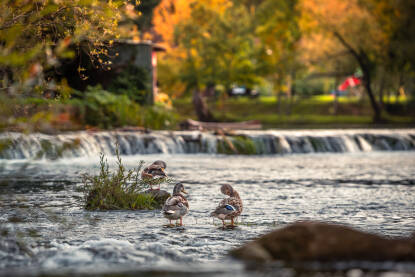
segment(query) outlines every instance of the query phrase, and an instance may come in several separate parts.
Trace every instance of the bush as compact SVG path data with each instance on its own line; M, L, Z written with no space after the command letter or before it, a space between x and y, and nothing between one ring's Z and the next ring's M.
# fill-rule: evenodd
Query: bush
M100 171L99 175L93 176L86 174L83 175L85 209L90 210L108 210L127 209L131 210L144 209L153 209L160 206L163 203L158 203L155 199L153 195L145 192L149 187L148 181L140 179L143 162L142 160L136 169L126 170L122 163L119 153L118 144L116 148L117 166L117 172L110 173L108 162L103 154L100 155ZM158 179L151 181L157 185L165 181L172 182L170 179Z
M141 126L152 129L159 129L172 128L176 122L176 117L173 111L161 105L147 106L142 106L129 99L127 95L118 95L105 90L99 85L94 87L88 87L85 93L75 92L83 98L71 99L70 104L78 107L78 119L84 124L107 129L114 127L127 126Z
M146 100L147 95L150 93L148 85L150 79L146 70L142 68L130 65L121 72L111 83L108 88L108 90L116 94L120 95L124 95L128 96L128 98L137 103L144 104Z
M140 110L140 106L132 101L125 95L117 95L102 89L100 85L93 87L88 87L84 94L78 93L82 95L82 99L73 99L70 103L78 107L80 112L78 116L81 121L85 124L106 128L117 127L127 125L138 125L141 123Z
M152 129L158 130L171 128L175 126L177 121L177 117L175 113L171 110L161 105L156 104L153 106L144 107L143 111L142 126Z
M25 132L43 132L52 133L58 130L73 130L77 127L71 122L70 113L72 111L72 107L68 106L64 102L53 99L46 99L39 95L38 97L28 97L21 95L12 96L2 95L0 94L0 130L4 129L9 130Z

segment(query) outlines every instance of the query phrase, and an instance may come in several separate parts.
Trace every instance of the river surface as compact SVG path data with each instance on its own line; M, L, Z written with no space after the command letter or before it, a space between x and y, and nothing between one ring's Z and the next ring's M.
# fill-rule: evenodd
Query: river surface
M299 220L316 220L341 223L363 230L389 236L409 236L415 229L415 152L360 152L337 154L303 154L268 156L180 155L157 155L123 156L123 162L129 167L135 167L141 159L148 163L160 158L167 162L167 172L175 179L182 182L189 193L190 212L184 219L185 227L169 228L163 226L168 222L161 215L159 210L145 211L118 211L92 212L83 210L82 173L98 173L98 158L81 158L50 161L46 160L0 160L0 276L52 276L95 275L116 273L120 276L270 276L306 276L311 273L299 272L281 264L269 269L249 271L242 264L226 257L229 250L260 235ZM209 218L209 214L223 197L219 190L221 184L231 184L240 194L244 202L244 209L237 228L232 230L222 230L219 222ZM373 270L387 271L382 276L412 276L415 272L415 266L410 264L364 263L357 265L363 270L353 269L356 265L342 272L348 276L370 275ZM173 185L162 185L162 189L171 191ZM109 161L114 166L114 159L110 156ZM344 269L345 265L339 264L338 269Z

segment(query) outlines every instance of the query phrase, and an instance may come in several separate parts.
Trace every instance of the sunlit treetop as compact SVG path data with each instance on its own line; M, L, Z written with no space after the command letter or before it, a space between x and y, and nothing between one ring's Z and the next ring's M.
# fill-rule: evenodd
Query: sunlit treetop
M175 46L174 38L174 34L176 26L180 23L182 23L190 19L191 14L193 6L199 4L206 5L217 12L223 14L230 5L232 5L232 2L227 0L203 0L199 1L193 0L162 0L160 4L156 8L154 12L154 20L153 18L154 28L155 32L161 37L161 39L165 46L170 47Z
M319 0L301 0L300 5L302 16L299 22L303 32L306 35L303 44L306 50L310 50L309 53L313 53L315 57L319 55L327 55L330 50L338 52L341 52L344 47L335 36L340 36L348 41L346 42L355 48L370 48L374 51L382 51L382 46L387 42L387 36L373 16L365 6L362 6L359 0L342 1L338 0L327 1ZM321 36L325 34L325 39Z

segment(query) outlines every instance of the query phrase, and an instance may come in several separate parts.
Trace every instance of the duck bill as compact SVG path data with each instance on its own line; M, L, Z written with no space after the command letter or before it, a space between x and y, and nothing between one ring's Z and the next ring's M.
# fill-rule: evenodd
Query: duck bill
M162 176L167 177L167 175L164 169L162 168L160 168L162 173L161 174Z
M183 193L188 194L188 192L184 190L182 190Z

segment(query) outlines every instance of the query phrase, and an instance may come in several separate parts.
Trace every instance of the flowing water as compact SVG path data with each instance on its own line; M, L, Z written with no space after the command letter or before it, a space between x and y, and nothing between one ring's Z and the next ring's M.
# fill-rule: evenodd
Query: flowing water
M350 152L395 151L415 150L415 129L397 129L393 130L322 130L278 131L274 130L262 131L235 131L230 134L194 131L157 131L149 133L119 131L99 132L91 132L85 131L61 134L57 135L35 134L26 135L18 133L0 133L0 159L23 159L44 158L54 159L62 157L71 158L76 157L97 156L100 152L114 156L116 141L119 145L121 153L125 155L150 154L194 154L198 153L221 154L282 154L305 153Z
M282 264L266 269L251 271L227 256L229 250L260 235L299 220L316 220L341 223L363 230L389 236L409 236L415 229L415 151L375 151L369 152L357 151L352 153L322 153L279 155L256 155L252 156L205 154L170 154L130 155L122 157L127 167L135 167L141 159L148 163L158 159L166 160L170 176L182 182L189 193L190 212L184 219L185 227L169 228L163 226L168 222L161 215L159 210L145 211L116 211L92 212L84 210L81 173L98 173L98 156L71 157L55 160L9 159L0 161L0 276L32 275L37 276L60 276L112 274L119 276L267 276L271 275L286 276L308 275L312 273L299 271ZM232 230L222 230L219 222L209 218L209 214L223 197L219 190L221 184L231 184L240 194L244 202L244 209L237 228ZM410 276L415 273L415 264L397 263L362 263L357 265L336 264L335 268L350 276L370 275L373 270L392 272L398 276ZM172 186L162 185L162 189L172 190ZM110 164L114 164L114 157L109 157ZM316 275L324 270L318 266Z

